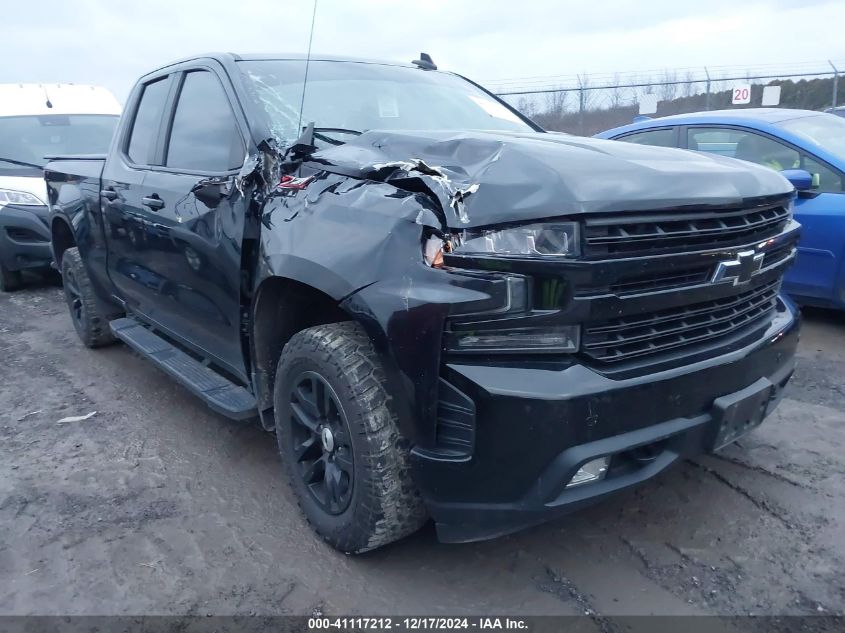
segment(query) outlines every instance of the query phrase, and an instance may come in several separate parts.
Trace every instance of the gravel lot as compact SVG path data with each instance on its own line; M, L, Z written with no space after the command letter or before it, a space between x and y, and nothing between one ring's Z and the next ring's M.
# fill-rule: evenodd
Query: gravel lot
M845 602L845 315L818 311L806 313L798 370L774 418L722 454L684 463L649 484L559 522L491 542L459 546L438 544L431 526L410 539L362 557L343 557L318 541L305 525L285 484L273 437L251 424L233 423L210 412L197 400L122 345L94 352L83 348L72 329L59 288L34 285L0 299L0 614L390 614L577 614L589 611L601 630L603 614L843 614ZM94 412L89 420L58 424L58 419Z

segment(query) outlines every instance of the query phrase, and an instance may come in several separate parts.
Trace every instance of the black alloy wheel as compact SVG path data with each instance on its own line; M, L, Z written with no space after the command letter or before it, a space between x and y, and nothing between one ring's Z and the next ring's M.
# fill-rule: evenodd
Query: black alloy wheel
M72 268L69 267L63 274L63 285L66 300L74 326L78 329L83 327L83 300L78 281Z
M108 326L109 321L120 316L119 312L98 299L77 247L66 249L61 258L61 273L66 301L74 327L83 344L91 348L99 347L116 341Z
M352 498L355 479L353 450L348 426L345 415L335 392L322 376L312 371L305 371L296 379L290 393L290 432L293 454L299 474L313 498L324 511L332 515L339 515L347 509Z

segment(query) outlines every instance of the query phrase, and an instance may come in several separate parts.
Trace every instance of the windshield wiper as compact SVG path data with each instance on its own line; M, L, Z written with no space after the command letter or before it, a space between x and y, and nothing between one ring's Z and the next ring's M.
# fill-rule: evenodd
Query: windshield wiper
M7 163L21 166L32 167L39 169L39 170L43 170L43 166L35 164L2 157L0 157L0 162L5 162Z
M350 129L333 127L315 127L313 130L313 137L336 146L343 145L344 142L323 134L325 132L332 132L357 136L359 136L363 133L360 131Z
M314 139L316 138L335 146L343 145L344 142L321 133L322 132L332 132L357 136L361 135L363 132L351 129L331 127L315 127L313 122L307 125L298 139L286 149L285 160L302 161L318 150L314 143Z

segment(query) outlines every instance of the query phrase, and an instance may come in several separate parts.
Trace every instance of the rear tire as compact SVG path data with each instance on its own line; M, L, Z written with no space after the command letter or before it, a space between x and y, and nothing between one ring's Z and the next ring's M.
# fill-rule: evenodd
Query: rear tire
M13 271L8 269L0 262L0 291L5 292L9 292L17 290L21 288L23 284L23 280L21 271Z
M380 359L369 338L358 324L346 322L312 327L296 334L285 346L278 365L274 395L277 440L284 464L301 509L314 530L333 547L346 553L360 553L379 547L413 533L425 523L427 516L420 496L411 479L408 448L399 431L395 414L389 407L390 398Z
M95 348L114 343L116 339L111 332L108 323L111 317L103 308L102 303L97 297L82 261L78 248L74 247L66 250L62 257L62 275L65 298L68 306L73 324L80 339L86 347Z

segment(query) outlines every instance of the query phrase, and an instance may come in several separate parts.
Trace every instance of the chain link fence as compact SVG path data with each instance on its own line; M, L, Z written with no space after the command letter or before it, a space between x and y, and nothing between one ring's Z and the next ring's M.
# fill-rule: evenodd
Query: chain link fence
M817 110L832 108L845 103L845 81L840 81L840 74L845 71L845 61L828 61L820 63L793 64L789 66L748 68L738 72L737 67L688 68L639 73L617 73L610 75L577 75L569 77L532 77L484 82L487 88L547 129L589 135L614 127L631 123L637 115L658 116L718 109L768 106ZM741 90L744 85L750 87L748 104L735 105L735 89ZM767 86L780 86L775 92L763 91Z

